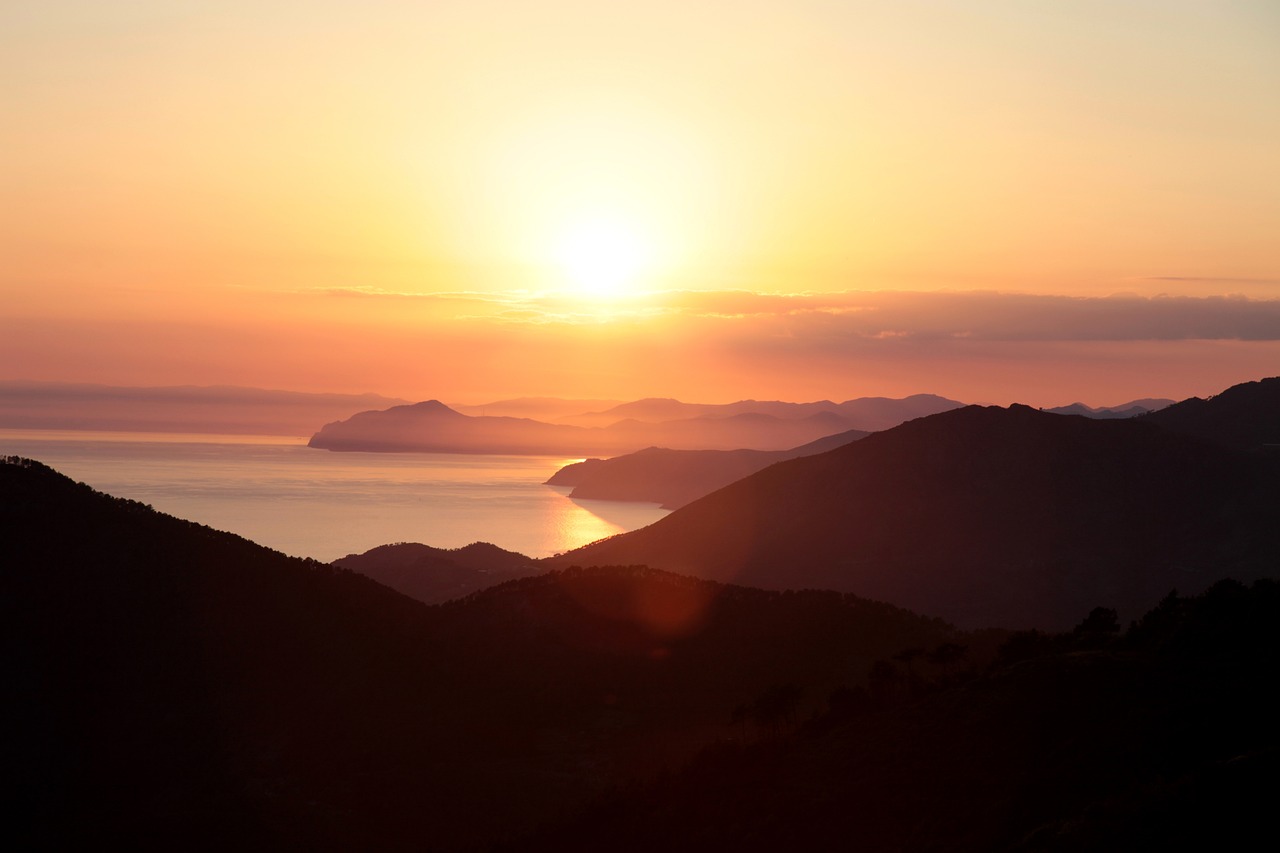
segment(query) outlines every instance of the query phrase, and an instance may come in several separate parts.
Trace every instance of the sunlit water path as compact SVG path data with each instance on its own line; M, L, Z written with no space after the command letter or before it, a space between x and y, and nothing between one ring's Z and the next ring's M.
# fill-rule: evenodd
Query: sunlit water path
M56 431L0 430L0 454L31 457L109 494L138 500L172 515L233 532L285 553L328 561L390 542L415 541L449 549L482 540L537 558L568 550L599 538L650 524L667 513L653 504L569 500L566 491L541 484L560 466L574 460L552 457L433 454L334 453L305 447L305 440L270 436L207 436Z

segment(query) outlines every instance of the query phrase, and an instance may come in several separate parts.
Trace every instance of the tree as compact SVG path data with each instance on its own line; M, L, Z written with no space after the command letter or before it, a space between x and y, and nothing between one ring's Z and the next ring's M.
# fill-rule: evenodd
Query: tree
M889 661L877 660L872 666L868 675L868 687L873 697L882 702L895 698L898 686L901 681L901 674L896 666Z
M796 708L803 693L803 689L793 683L771 686L747 707L746 714L760 727L776 737L784 727L794 725Z
M967 646L945 641L928 654L927 658L929 662L940 667L943 672L943 681L950 681L951 667L966 657L967 653Z
M925 649L918 647L912 647L903 650L893 656L894 660L905 663L907 671L906 675L907 685L909 690L914 689L916 682L916 677L912 667L915 660L925 655Z

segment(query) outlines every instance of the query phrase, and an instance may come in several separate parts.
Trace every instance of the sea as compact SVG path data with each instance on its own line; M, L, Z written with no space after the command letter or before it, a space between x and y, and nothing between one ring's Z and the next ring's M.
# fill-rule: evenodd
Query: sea
M441 548L457 548L480 540L533 557L551 556L608 536L645 526L668 514L656 504L570 499L568 488L543 485L557 469L578 459L540 456L335 452L309 448L302 437L136 433L0 429L0 454L33 458L102 492L143 502L162 512L242 536L286 554L328 562L384 544L414 541Z

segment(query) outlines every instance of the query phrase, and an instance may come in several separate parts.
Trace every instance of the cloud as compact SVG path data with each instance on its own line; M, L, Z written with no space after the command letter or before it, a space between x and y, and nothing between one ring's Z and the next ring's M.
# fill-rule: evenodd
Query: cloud
M841 338L868 341L965 339L983 341L1143 341L1210 340L1280 341L1280 300L1252 299L1240 296L1133 296L1079 297L981 292L852 292L778 296L727 292L672 295L666 310L687 317L744 321L744 327L759 330L772 324L775 334L791 337Z
M366 286L331 287L309 288L291 292L302 295L375 300L403 300L416 302L506 304L521 301L522 297L518 294L467 292L434 292L396 291Z
M418 308L421 321L493 322L506 326L597 326L605 323L636 330L675 323L711 330L718 336L885 342L934 342L953 339L980 341L1152 341L1207 340L1280 341L1280 299L1260 299L1241 296L1142 296L1129 294L1098 297L1024 294L983 291L949 292L856 291L779 294L742 291L671 291L643 294L607 301L592 301L563 293L401 293L362 288L336 288L310 292L395 305L409 301Z
M1280 284L1280 278L1218 277L1188 276L1154 276L1141 279L1145 281L1188 282L1224 284L1248 284L1252 285L1261 284Z
M999 293L858 291L780 294L722 291L654 293L597 303L562 295L523 293L400 294L359 290L340 293L313 291L246 298L238 311L191 312L180 317L0 317L0 364L23 366L10 377L130 385L227 384L307 390L372 391L415 399L439 398L473 402L534 394L607 397L680 396L693 400L757 398L810 399L933 392L963 400L1057 405L1077 399L1101 405L1147 396L1179 397L1215 393L1236 382L1274 374L1280 359L1280 300L1232 297L1137 296L1077 297Z

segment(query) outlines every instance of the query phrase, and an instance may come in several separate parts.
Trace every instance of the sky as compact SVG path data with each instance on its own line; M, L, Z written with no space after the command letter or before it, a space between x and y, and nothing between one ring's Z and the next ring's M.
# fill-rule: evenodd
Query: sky
M225 384L477 403L514 396L829 399L935 393L970 402L1110 405L1141 397L1200 397L1280 370L1280 9L1274 0L859 2L855 0L438 1L232 0L47 0L0 7L0 378L139 385Z

